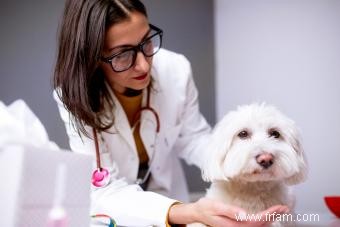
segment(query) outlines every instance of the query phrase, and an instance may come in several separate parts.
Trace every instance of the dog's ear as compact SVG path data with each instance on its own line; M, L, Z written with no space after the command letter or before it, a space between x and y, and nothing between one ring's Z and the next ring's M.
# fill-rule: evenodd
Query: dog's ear
M233 135L232 128L231 130L230 123L232 120L233 112L225 115L223 119L216 125L213 131L205 148L206 150L202 168L202 174L203 180L211 182L217 180L224 180L224 181L228 180L224 173L223 163L230 147L232 143Z
M290 127L291 131L287 134L287 139L289 143L293 148L296 153L297 159L297 165L298 169L294 175L286 179L285 178L285 183L289 185L293 185L302 182L306 179L308 170L308 166L304 151L300 141L301 141L299 132L297 128L294 123L291 124L294 124Z

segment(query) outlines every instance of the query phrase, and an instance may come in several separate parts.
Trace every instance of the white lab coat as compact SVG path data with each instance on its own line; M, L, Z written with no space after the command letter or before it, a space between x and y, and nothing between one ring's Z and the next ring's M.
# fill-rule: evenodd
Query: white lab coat
M140 134L149 157L152 176L147 192L142 191L140 187L134 183L137 177L139 161L138 155L131 128L122 107L112 92L111 93L115 106L114 115L116 120L114 126L108 131L116 133L101 133L99 140L102 166L109 168L112 175L111 183L107 187L93 190L91 214L102 213L109 215L114 218L118 225L129 226L165 226L166 215L171 204L178 200L184 202L188 201L188 191L183 171L178 158L183 158L190 164L201 165L203 151L202 146L208 138L210 127L199 111L198 94L194 83L190 64L184 56L162 49L153 57L153 65L151 73L153 80L153 88L150 93L150 106L156 110L160 119L160 132L156 134L156 118L150 111L143 111L141 117ZM85 137L81 139L70 123L69 115L55 94L53 95L58 103L61 116L65 123L70 142L70 146L73 151L95 155L94 141ZM146 104L146 88L143 92L143 103Z

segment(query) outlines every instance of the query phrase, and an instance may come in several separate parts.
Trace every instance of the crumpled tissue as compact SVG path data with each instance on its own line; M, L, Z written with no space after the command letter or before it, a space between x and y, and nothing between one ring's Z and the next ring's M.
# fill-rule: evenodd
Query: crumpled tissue
M41 147L48 148L51 150L59 150L58 146L53 142L49 140L48 135L43 125L40 121L35 115L24 101L19 99L15 101L11 104L7 106L2 102L0 100L0 150L7 146L14 145L27 145L35 147Z

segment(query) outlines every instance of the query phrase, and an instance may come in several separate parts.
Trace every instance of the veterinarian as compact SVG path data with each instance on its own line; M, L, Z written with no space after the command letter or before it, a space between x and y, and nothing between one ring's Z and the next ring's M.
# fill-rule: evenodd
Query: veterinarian
M118 225L131 226L167 226L171 224L183 224L199 222L212 226L224 226L241 225L235 219L235 214L243 212L240 208L227 206L222 203L207 199L202 199L193 203L188 203L188 192L183 171L178 158L183 158L190 164L200 165L204 151L203 146L210 132L210 127L199 110L197 90L193 81L190 64L184 56L161 48L163 30L149 23L144 5L138 0L67 0L60 30L58 53L54 77L54 96L56 100L69 137L70 146L73 151L93 155L96 160L92 180L93 185L91 211L92 215L102 214L112 217ZM274 207L268 212L278 212L281 207ZM250 223L251 227L261 222Z

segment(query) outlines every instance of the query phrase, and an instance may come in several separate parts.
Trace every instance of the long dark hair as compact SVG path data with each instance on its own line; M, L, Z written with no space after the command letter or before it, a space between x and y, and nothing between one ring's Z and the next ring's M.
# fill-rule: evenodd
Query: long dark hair
M141 1L137 0L67 0L65 6L64 12L60 27L59 39L53 85L65 107L70 113L73 125L77 129L78 133L82 132L84 135L89 136L84 126L89 126L101 131L108 129L113 125L114 121L113 110L114 106L104 82L105 78L103 72L98 66L104 42L105 34L107 28L128 18L130 13L134 11L140 12L147 17L147 13L145 7Z

